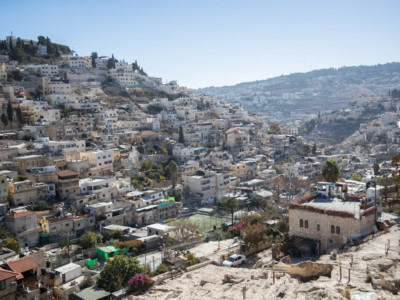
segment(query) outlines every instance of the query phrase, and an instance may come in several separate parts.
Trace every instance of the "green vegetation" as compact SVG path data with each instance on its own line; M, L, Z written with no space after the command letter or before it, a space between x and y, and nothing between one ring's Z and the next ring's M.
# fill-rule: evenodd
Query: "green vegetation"
M168 266L164 264L160 264L156 269L156 270L150 273L151 278L152 277L168 272L169 270Z
M80 238L80 242L81 246L85 249L92 248L95 246L98 241L98 234L95 233L90 231L86 231Z
M159 182L165 180L173 180L174 177L177 171L174 167L175 162L172 160L168 160L164 162L156 164L150 161L144 161L140 169L142 173L136 176L132 176L132 184L136 187L141 188L139 187L150 186L152 183L154 179ZM165 151L159 150L163 153Z
M317 119L312 119L310 120L305 122L303 126L300 130L301 133L307 134L311 133L317 124Z
M123 234L121 230L117 229L113 230L111 230L111 231L107 233L107 237L108 239L119 240L122 238Z
M115 59L113 54L112 53L112 57L108 59L107 64L107 68L108 70L114 68L115 68L115 63L119 61Z
M9 123L7 116L3 113L0 118L2 123L3 123L4 127L7 127Z
M11 233L8 231L4 225L1 225L0 228L0 239L4 240L5 239L12 237Z
M322 169L322 174L325 180L329 182L335 182L339 179L340 171L340 170L335 160L328 160L325 164Z
M200 263L200 259L193 254L191 253L187 253L189 254L185 254L184 257L187 261L186 267L187 266L192 266L196 264Z
M182 144L184 144L184 137L183 130L182 126L179 126L179 135L178 142Z
M53 208L53 206L45 201L41 200L36 204L30 206L29 209L33 211L39 211L52 210ZM21 176L20 174L19 176Z
M13 70L7 73L7 77L9 82L13 81L16 80L14 81L19 81L23 80L23 76L20 70L18 68L17 70Z
M109 292L114 292L123 288L127 286L128 280L137 274L145 272L142 266L141 268L139 261L135 258L131 258L120 255L118 255L113 258L107 261L105 267L100 273L97 279L97 286Z
M143 71L143 67L140 67L137 62L136 59L134 63L132 63L132 67L133 71L138 71L139 73L140 74L146 76L148 75Z
M12 250L16 253L20 253L21 247L20 248L20 243L15 239L12 237L10 237L4 240L2 245L0 246L5 247L9 249Z
M96 60L98 57L98 56L97 52L92 52L91 57L91 64L92 68L96 68Z
M377 175L379 174L379 170L380 168L378 163L374 163L373 165L374 175L378 176Z
M144 251L146 247L144 243L142 241L138 240L132 240L130 241L126 241L120 242L115 245L116 248L122 249L129 248L129 251L135 253L133 254L137 255Z
M84 278L79 285L79 288L82 290L89 287L93 286L95 283L95 282L92 277L91 275L87 274L86 274Z
M254 247L258 248L259 245L267 241L268 240L268 236L266 234L266 230L267 230L266 226L260 223L255 223L257 224L249 224L245 226L241 229L244 243L246 248L249 249Z
M147 106L147 112L150 114L155 115L161 112L164 109L160 106L158 105L156 105L151 104Z
M356 173L355 173L349 178L352 180L361 181L362 180L362 176Z
M229 211L230 211L231 215L232 227L233 225L233 218L234 212L239 206L238 200L236 198L232 197L231 197L223 200L222 203L223 207L224 207Z

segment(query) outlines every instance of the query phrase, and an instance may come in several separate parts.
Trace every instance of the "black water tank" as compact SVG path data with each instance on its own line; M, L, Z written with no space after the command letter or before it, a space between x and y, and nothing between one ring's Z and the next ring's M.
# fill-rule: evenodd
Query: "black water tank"
M46 261L46 268L49 268L51 265L50 261Z

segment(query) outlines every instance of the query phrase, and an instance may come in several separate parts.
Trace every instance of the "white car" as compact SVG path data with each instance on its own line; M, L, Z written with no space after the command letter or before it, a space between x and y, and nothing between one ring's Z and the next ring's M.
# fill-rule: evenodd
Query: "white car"
M222 266L230 267L237 266L244 262L246 259L245 255L239 254L233 254L225 260L222 264Z

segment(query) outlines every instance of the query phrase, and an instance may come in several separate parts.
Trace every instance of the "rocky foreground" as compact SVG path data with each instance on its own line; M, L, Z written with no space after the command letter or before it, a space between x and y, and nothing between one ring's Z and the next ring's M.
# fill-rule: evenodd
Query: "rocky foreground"
M259 254L260 259L255 268L242 267L238 268L226 268L211 264L193 271L183 273L180 277L173 279L168 279L155 286L144 295L135 296L135 299L236 299L343 299L400 299L397 294L400 290L400 267L398 263L400 259L400 225L393 225L387 232L378 234L363 244L351 248L346 252L339 255L333 260L330 255L321 256L317 262L304 262L292 265L285 264L271 265L269 251ZM342 266L342 280L340 281L340 266ZM390 245L386 255L385 250L390 240ZM244 298L243 291L246 287L246 298ZM275 269L275 284L272 274ZM350 282L348 277L350 268Z

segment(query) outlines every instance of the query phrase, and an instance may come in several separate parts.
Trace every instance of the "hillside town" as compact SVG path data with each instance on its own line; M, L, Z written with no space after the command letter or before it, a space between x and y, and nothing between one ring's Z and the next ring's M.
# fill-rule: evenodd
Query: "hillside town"
M400 251L399 219L400 215L399 183L400 93L395 89L378 97L364 96L337 111L299 113L288 120L281 116L248 111L241 105L218 100L214 97L146 74L141 66L94 52L89 56L79 56L66 46L53 43L49 38L39 37L37 42L8 35L0 44L0 299L200 299L206 297L213 299L272 299L276 297L286 299L396 299L400 286L400 273L397 267ZM330 122L357 124L356 132L334 143L322 133L310 134ZM225 266L237 266L240 271Z

